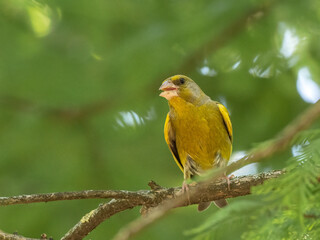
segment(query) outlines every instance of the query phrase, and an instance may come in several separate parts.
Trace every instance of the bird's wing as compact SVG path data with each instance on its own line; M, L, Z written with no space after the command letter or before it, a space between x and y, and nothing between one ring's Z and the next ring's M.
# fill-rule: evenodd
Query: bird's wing
M232 126L228 111L225 106L220 103L217 102L217 105L221 114L227 131L230 139L232 143L233 137L233 133Z
M171 152L177 164L183 173L183 166L180 159L177 148L176 143L176 134L174 129L171 123L169 114L167 114L167 118L166 118L164 130L165 140L168 145Z

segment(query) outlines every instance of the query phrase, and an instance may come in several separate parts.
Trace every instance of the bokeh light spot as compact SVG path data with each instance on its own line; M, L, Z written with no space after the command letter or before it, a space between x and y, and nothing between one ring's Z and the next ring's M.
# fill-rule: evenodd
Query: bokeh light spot
M297 84L296 84L298 92L304 101L309 103L313 103L317 102L320 98L320 88L317 83L315 83L312 79L311 74L308 68L307 67L303 67L298 71L298 75Z

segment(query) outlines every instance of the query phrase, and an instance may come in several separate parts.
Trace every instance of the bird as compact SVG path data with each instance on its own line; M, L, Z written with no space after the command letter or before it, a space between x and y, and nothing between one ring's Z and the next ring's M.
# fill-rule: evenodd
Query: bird
M197 175L202 176L207 170L226 166L230 157L232 150L233 133L232 126L228 110L223 104L213 100L203 92L199 86L190 78L179 74L170 77L164 80L159 89L161 91L160 96L168 100L169 110L165 121L164 132L165 140L171 152L176 163L184 175L184 180L182 186L182 191L188 191L187 179L188 180ZM215 205L221 208L229 205L225 199L221 199L214 201ZM198 211L202 211L206 209L210 206L211 202L203 202L198 204Z

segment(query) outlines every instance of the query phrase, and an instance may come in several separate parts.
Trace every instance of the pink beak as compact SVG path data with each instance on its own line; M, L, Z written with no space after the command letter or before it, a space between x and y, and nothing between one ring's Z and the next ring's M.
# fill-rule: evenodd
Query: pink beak
M159 90L163 91L167 91L176 90L177 88L171 81L167 80L165 80L160 87Z
M173 82L169 79L167 80L165 80L160 87L159 90L164 91L160 93L160 96L166 98L168 100L169 100L174 97L178 97L178 92L177 94L178 87L172 83Z

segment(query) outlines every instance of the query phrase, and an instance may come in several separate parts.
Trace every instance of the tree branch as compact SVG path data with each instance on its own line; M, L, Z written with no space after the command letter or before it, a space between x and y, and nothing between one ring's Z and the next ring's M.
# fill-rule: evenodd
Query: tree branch
M166 188L156 185L157 187L150 190L129 191L125 190L88 190L76 192L60 192L41 194L22 195L9 197L0 197L0 206L45 202L69 200L92 199L113 199L128 200L135 206L141 206L154 207L166 200L179 197L181 192L181 187L170 188ZM218 181L206 183L206 186L201 183L194 186L190 186L190 191L200 188L201 189L201 194L192 197L188 203L186 201L183 205L197 204L203 201L211 201L226 198L232 198L249 194L251 186L255 186L261 184L265 181L272 178L278 177L283 171L278 170L271 172L232 178L230 181L230 190L228 190L228 184L224 181ZM154 186L154 181L148 184Z
M277 136L275 140L271 141L267 146L256 150L236 162L232 163L228 166L216 170L211 178L203 183L199 183L198 186L209 184L208 183L215 180L224 173L229 174L242 167L251 163L260 161L269 157L276 153L285 149L300 131L307 129L320 115L320 100L300 115ZM196 195L201 194L202 188L198 187L194 191L190 191L189 196L183 195L159 207L154 211L143 218L139 218L129 224L119 231L113 240L125 240L136 234L166 214L172 209L184 203L188 198L192 198Z
M138 206L143 206L142 214L160 205L165 202L169 202L173 199L177 199L181 194L181 187L169 188L165 188L158 185L153 181L148 184L153 190L128 191L124 190L89 190L77 192L61 192L42 194L23 195L8 197L0 197L0 206L56 201L84 199L104 199L113 198L110 202L106 203L100 204L98 208L90 212L81 219L62 239L66 240L77 239L81 239L87 235L100 224L105 220L117 213ZM279 170L261 174L237 177L230 180L230 190L228 190L228 183L224 180L210 182L205 185L201 184L200 185L190 186L190 194L201 188L201 194L192 194L192 197L181 202L180 206L185 206L193 204L198 204L204 201L211 201L226 198L232 198L250 194L251 187L261 184L265 181L280 176L284 172ZM29 239L14 235L6 234L4 239L13 239L18 240ZM5 235L0 232L0 240L2 235Z
M81 239L88 234L102 222L106 219L117 213L134 207L143 205L142 213L147 213L150 208L153 213L153 208L158 206L165 202L171 202L172 199L177 198L181 195L181 187L171 188L164 188L157 186L157 189L148 191L147 190L135 192L135 195L131 194L134 192L123 191L118 197L126 199L118 200L113 199L108 203L101 204L97 209L92 211L82 218L62 239L64 240ZM192 194L190 199L185 198L184 200L179 206L185 206L193 204L198 204L204 201L211 201L226 198L232 198L250 194L251 187L261 184L265 181L277 177L283 173L283 171L272 171L272 172L234 178L230 180L230 190L228 190L228 183L225 181L212 182L205 185L197 186L190 186L190 192L198 191L196 190L201 188L201 194ZM137 198L138 195L142 197Z
M25 204L41 202L46 202L68 200L91 199L100 199L98 198L105 199L111 198L124 199L129 199L138 203L141 204L147 203L150 200L148 194L151 191L144 190L146 191L137 191L137 192L122 190L84 190L86 191L74 192L60 192L41 194L22 195L9 197L0 197L0 206L21 204Z

